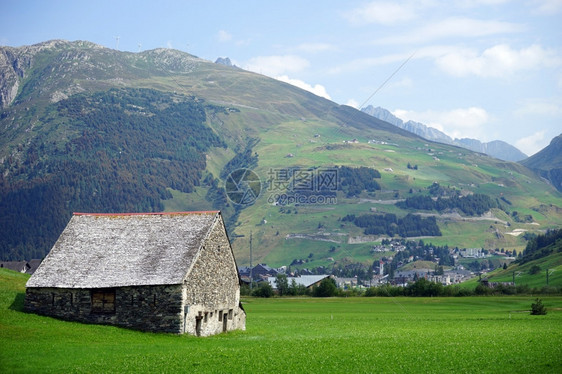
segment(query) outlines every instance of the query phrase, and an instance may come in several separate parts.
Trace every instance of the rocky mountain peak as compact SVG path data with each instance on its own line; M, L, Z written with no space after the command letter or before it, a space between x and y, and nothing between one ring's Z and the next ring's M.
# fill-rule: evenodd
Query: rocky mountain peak
M411 121L404 122L386 109L369 105L361 110L366 113L371 115L377 118L429 140L447 144L459 146L477 152L484 153L496 158L508 161L519 161L528 157L515 147L505 142L499 140L495 140L487 143L476 139L463 138L463 139L453 139L446 134L432 127L427 126L419 122Z
M215 63L217 64L224 65L230 67L234 66L233 65L231 61L228 57L224 58L220 57L216 59Z

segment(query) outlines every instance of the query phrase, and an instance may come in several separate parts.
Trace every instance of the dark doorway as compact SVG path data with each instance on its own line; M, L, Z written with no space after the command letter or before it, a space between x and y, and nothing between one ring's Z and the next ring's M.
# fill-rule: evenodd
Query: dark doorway
M197 336L201 336L201 332L202 318L203 317L200 316L196 317L196 334Z
M223 330L221 331L226 332L227 330L228 318L227 320L226 316L223 316Z

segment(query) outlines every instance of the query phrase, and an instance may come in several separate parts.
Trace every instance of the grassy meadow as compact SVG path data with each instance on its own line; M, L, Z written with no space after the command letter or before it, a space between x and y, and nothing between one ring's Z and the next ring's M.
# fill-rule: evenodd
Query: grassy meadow
M542 299L548 310L547 316L532 316L528 313L533 297L404 298L337 298L321 299L305 298L243 299L247 314L247 330L206 338L140 332L107 326L72 323L22 312L24 287L27 276L0 269L0 372L66 373L143 372L218 372L222 373L293 372L321 373L376 372L424 372L557 373L562 366L562 298L546 296Z

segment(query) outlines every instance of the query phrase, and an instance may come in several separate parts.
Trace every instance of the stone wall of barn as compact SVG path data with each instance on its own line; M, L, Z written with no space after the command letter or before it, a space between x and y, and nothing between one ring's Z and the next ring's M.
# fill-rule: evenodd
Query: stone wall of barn
M170 285L168 286L147 286L123 287L102 290L108 295L114 293L113 308L109 297L106 306L106 310L96 311L92 304L93 295L101 290L79 289L41 288L26 288L25 307L26 311L67 320L90 323L115 325L123 327L147 331L177 333L183 332L182 306L183 294L181 285Z
M235 261L220 215L206 240L200 253L194 264L192 269L184 283L184 300L183 331L190 334L201 336L207 336L227 331L245 328L246 315L240 304L240 285Z

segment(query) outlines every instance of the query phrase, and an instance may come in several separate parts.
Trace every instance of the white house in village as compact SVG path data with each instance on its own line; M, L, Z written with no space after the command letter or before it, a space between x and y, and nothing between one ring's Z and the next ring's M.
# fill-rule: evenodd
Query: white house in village
M240 303L240 281L235 260L220 211L204 212L119 214L74 214L67 226L48 255L27 283L25 306L27 311L69 320L91 323L110 324L135 329L159 332L187 333L199 336L206 336L237 329L245 329L246 314Z

